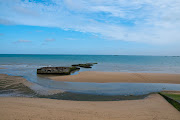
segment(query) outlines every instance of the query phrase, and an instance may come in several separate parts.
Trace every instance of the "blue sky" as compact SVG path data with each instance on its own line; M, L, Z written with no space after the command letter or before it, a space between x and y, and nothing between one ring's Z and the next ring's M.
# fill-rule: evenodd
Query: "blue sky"
M180 55L180 5L180 0L109 0L65 0L0 0L0 54L101 54L106 55L106 54L139 55Z

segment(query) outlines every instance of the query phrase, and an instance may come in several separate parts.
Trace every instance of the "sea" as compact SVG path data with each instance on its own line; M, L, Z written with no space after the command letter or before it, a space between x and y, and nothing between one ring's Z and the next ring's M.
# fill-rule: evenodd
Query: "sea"
M43 67L58 67L62 66L67 67L71 66L72 64L91 63L98 63L89 69L85 68L81 68L79 72L72 73L73 75L83 71L97 71L112 72L116 72L151 73L167 73L180 74L180 56L149 56L127 55L56 55L52 55L46 54L48 55L34 54L0 54L0 68L7 68L5 69L0 69L0 74L6 74L16 76L21 76L25 78L34 85L30 87L32 90L37 91L41 94L48 94L52 90L61 90L74 93L90 94L103 95L110 95L108 96L115 95L141 95L148 94L154 92L158 92L164 90L180 90L180 84L151 83L95 83L73 82L66 82L54 81L50 79L36 74L36 69Z

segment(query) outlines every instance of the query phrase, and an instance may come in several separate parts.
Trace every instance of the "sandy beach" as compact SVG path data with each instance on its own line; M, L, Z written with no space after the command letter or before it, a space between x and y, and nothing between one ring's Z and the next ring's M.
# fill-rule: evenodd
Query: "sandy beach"
M156 73L130 73L112 72L102 72L90 71L86 71L84 72L80 72L80 73L76 75L62 76L53 76L49 77L50 79L58 81L78 82L88 82L105 83L117 82L134 83L167 83L180 84L180 74L174 74Z
M75 101L53 100L49 99L29 98L18 98L4 97L0 97L0 113L1 119L6 120L16 120L14 119L23 120L27 119L34 120L166 120L164 119L171 120L178 120L180 119L180 115L178 111L163 98L159 95L158 94L154 94L143 100L118 101L101 102L79 101Z
M0 0L0 84L0 120L180 120L180 6L180 0Z
M2 120L27 120L25 119L34 120L153 120L165 120L163 119L172 120L180 120L180 115L178 110L177 110L162 97L158 94L153 94L144 99L138 100L112 101L80 101L62 100L58 100L42 98L36 98L14 97L0 97L0 115ZM16 76L12 76L1 74L0 75L1 84L5 84L0 88L4 90L9 88L9 86L16 87L22 84L26 86L30 85L28 81L21 77Z

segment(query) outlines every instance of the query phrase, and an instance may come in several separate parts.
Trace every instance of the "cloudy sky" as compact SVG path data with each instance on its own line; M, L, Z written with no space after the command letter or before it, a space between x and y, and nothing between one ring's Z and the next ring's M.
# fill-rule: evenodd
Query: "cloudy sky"
M0 54L54 54L111 54L134 55L180 55L180 0L0 0Z

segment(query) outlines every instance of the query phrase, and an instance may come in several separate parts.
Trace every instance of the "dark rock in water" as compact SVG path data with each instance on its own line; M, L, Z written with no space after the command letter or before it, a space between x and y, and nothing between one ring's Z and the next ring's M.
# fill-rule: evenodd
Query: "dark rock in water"
M93 66L95 64L91 63L86 63L86 65Z
M99 64L97 63L85 63L93 66L95 64Z
M74 64L71 66L79 66L79 64Z
M71 74L71 72L79 70L81 68L73 67L42 67L44 68L37 69L37 74L56 74L67 75Z
M71 66L77 66L85 68L93 68L91 66L95 65L93 64L98 64L96 63L87 63L85 64L74 64Z
M88 68L93 68L91 66L93 65L87 64L79 64L79 67Z

